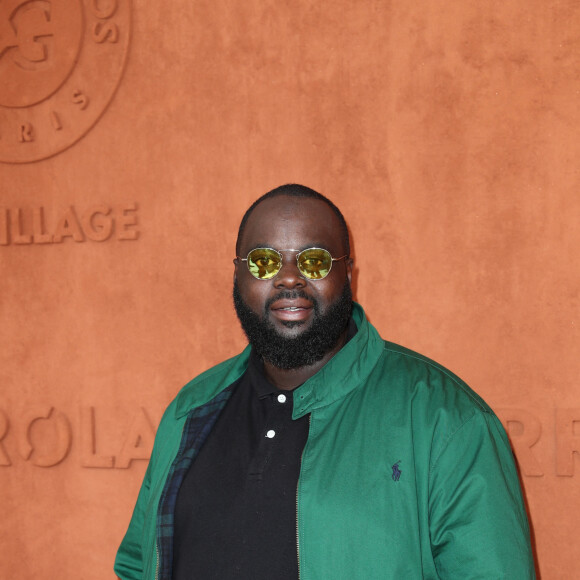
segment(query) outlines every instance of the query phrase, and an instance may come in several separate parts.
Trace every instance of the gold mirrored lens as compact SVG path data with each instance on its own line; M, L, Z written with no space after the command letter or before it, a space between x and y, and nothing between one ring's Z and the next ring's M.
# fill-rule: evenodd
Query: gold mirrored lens
M318 248L312 248L300 252L297 257L298 267L304 277L315 280L321 279L327 276L332 266L332 255L326 250Z
M279 271L281 267L281 257L279 253L272 249L266 248L258 248L251 251L248 255L247 262L249 270L254 277L264 280L273 278Z

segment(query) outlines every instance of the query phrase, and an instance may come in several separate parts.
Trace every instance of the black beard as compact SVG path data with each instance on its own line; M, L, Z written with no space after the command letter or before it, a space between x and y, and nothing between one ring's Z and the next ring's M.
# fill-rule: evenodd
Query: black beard
M244 302L240 294L238 284L234 281L233 295L234 305L243 330L252 346L263 359L280 369L295 369L311 365L320 360L335 346L346 328L352 312L352 295L350 283L346 280L342 293L333 304L328 307L326 313L321 314L319 302L301 290L281 291L265 304L263 316L259 316ZM280 335L267 317L269 306L275 301L281 299L293 299L301 297L313 302L314 317L311 327L300 335L290 338ZM300 321L287 321L283 323L286 327L291 328L304 324Z

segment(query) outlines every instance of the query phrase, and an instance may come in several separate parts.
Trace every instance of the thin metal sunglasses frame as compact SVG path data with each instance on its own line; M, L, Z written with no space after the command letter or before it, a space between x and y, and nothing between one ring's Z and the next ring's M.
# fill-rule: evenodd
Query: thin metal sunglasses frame
M278 250L268 247L257 247L249 251L246 258L236 256L237 259L241 261L246 262L248 269L254 278L263 281L273 280L279 273L282 267L283 261L283 257L282 252L297 252L296 257L296 264L298 269L302 275L303 278L314 281L318 281L324 279L329 275L332 268L332 264L336 261L339 261L348 257L348 254L342 256L338 258L333 258L329 251L323 248L315 247L307 248L303 250L291 249L284 249ZM251 272L249 264L249 255L256 250L270 250L279 256L280 262L280 266L274 275L268 278L260 278L256 276ZM304 274L299 265L300 255L311 250L320 250L326 252L330 256L331 260L330 266L327 273L323 276L319 278L312 278Z

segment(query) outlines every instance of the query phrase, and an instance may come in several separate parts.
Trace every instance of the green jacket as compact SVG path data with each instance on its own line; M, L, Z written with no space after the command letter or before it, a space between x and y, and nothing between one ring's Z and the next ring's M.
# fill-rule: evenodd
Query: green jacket
M535 578L528 524L510 445L498 419L481 398L451 372L419 354L382 340L357 304L353 315L359 331L326 366L295 391L293 418L310 414L309 437L303 453L297 496L298 559L301 580L446 579L499 579L522 580ZM157 542L160 498L181 442L186 418L212 400L245 372L249 355L249 346L238 356L217 365L186 385L167 409L160 424L150 462L128 530L117 554L115 570L122 580L155 579L159 563Z

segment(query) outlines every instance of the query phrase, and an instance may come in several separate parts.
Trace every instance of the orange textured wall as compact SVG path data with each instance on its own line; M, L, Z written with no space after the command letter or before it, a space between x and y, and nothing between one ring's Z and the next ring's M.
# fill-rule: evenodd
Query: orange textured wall
M297 180L330 196L344 211L354 236L357 297L383 335L434 358L462 376L498 411L512 438L526 493L542 579L577 578L580 548L575 540L580 504L579 270L580 150L580 4L573 2L506 0L499 2L319 2L140 0L13 0L0 3L0 421L1 579L111 579L114 553L127 525L162 409L186 381L209 366L237 352L244 343L230 300L235 234L241 214L255 197L280 184Z

